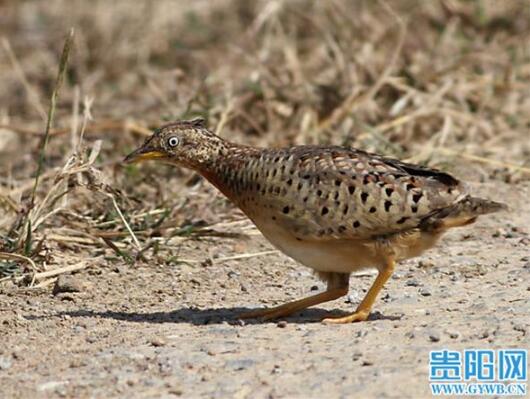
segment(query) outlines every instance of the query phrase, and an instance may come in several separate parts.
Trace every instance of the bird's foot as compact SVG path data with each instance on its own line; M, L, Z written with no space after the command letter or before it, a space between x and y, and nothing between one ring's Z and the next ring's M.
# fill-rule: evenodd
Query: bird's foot
M370 313L370 310L359 310L354 313L346 316L332 317L323 319L322 322L326 324L345 324L355 322L363 321L367 320Z
M270 320L289 315L298 309L292 309L286 306L287 305L276 306L278 307L259 309L243 313L237 316L241 319L246 319L259 318L263 320Z
M256 318L261 318L264 320L269 320L288 316L296 312L318 304L339 298L347 293L347 287L339 287L305 298L301 299L271 308L259 309L241 314L239 318L243 319Z

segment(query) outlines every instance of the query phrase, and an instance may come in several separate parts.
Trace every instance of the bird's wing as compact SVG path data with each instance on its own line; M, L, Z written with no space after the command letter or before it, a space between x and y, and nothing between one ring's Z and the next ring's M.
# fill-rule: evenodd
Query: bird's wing
M367 239L417 227L423 219L433 212L452 204L462 197L466 191L462 183L447 173L357 150L332 147L301 146L265 155L270 158L269 166L272 175L277 167L279 157L282 165L280 180L277 175L263 183L262 199L275 214L276 222L295 234L299 239Z

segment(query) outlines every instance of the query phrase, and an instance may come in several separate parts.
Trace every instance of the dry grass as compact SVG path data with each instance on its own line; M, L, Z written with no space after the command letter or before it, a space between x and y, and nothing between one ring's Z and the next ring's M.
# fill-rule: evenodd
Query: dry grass
M120 164L124 155L162 121L204 115L213 129L238 141L262 145L325 143L350 145L448 169L469 164L481 179L503 179L513 183L530 177L530 9L521 1L367 1L262 1L226 0L186 2L161 1L92 1L54 1L42 2L0 2L0 256L0 278L22 284L45 284L59 272L77 270L83 265L145 262L167 264L180 263L179 248L184 240L249 234L248 224L216 191L190 172L147 165L140 168ZM76 34L56 106L48 104L54 91L61 49L72 26ZM54 109L55 115L46 131L46 109Z

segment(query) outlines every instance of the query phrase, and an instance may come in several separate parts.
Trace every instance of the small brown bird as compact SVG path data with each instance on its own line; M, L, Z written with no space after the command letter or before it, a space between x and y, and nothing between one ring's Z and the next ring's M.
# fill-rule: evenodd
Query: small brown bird
M469 196L465 185L450 175L441 171L407 163L355 149L335 146L299 146L277 149L257 148L233 143L217 136L207 129L202 118L189 121L178 121L161 127L137 150L126 157L125 162L132 162L153 159L193 169L206 178L241 209L272 244L287 255L315 271L328 284L325 292L269 309L259 309L241 316L245 318L261 317L268 319L282 317L311 306L336 299L348 293L350 273L366 268L376 268L379 275L353 314L337 318L327 318L322 321L333 323L346 323L366 320L378 294L394 271L395 263L419 255L433 246L448 229L473 223L478 216L507 208L504 204Z

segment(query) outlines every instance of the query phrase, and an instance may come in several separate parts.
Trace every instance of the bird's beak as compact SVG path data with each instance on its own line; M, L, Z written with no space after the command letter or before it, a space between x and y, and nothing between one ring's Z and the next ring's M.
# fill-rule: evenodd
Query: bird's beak
M166 156L165 154L159 151L148 146L143 146L126 156L124 160L125 163L134 163L149 160L165 158Z

